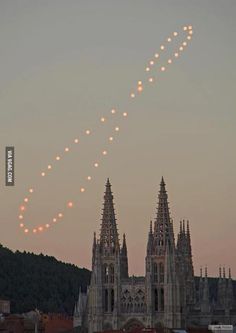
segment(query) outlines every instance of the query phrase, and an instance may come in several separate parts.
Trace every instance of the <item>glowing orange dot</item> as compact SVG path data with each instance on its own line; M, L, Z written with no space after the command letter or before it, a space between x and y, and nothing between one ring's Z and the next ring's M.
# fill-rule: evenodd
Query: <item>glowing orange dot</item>
M65 149L65 152L69 152L69 148L67 146Z
M183 42L182 44L183 46L187 46L187 42Z
M86 134L89 135L91 133L90 130L86 130Z
M103 117L99 120L101 120L101 122L105 122L105 118Z
M191 29L189 32L189 35L192 35L193 33L193 31Z
M115 114L116 112L115 108L114 110L113 108L111 111L112 114Z
M162 50L166 49L165 48L164 45L161 45L160 48Z
M62 212L61 214L60 212L58 215L59 218L62 218L63 216Z
M113 141L113 137L109 137L109 140L112 141Z
M115 131L119 131L119 127L115 127Z
M73 202L68 202L68 207L71 208L73 207Z
M155 55L155 58L159 58L159 54L157 52Z
M19 219L23 220L21 219L23 219L23 215L19 215Z
M74 143L76 143L76 144L80 141L77 139L78 138L74 139Z
M98 167L98 163L97 162L93 165L96 167Z
M151 60L149 63L151 66L154 65L154 61Z
M37 229L33 229L33 233L36 233L37 231Z
M41 226L39 227L38 228L39 231L43 231L43 227Z
M176 37L178 34L179 33L175 32L172 34Z
M142 81L138 81L138 85L142 85Z
M85 192L85 188L84 190L83 186L80 190L82 193Z
M182 46L178 49L181 51L183 51L183 47Z
M60 160L60 156L56 156L56 160L59 161Z
M43 178L45 176L45 172L42 172L41 175Z
M189 30L192 30L192 26L190 24L188 27Z
M88 176L87 179L88 180L90 181L92 179L91 176Z
M191 40L191 36L189 34L187 37L188 40Z
M23 211L25 211L25 206L21 205L23 206L20 206L20 210Z
M161 71L165 71L165 67L163 65L161 68Z
M149 79L149 82L153 82L153 78L151 76Z
M103 155L107 155L107 151L103 151L102 153Z
M169 42L171 42L171 38L170 37L166 40Z
M53 218L53 219L54 224L57 220L56 218Z
M34 190L31 188L29 190L30 193L33 193Z
M151 70L150 69L149 67L146 67L146 70L147 72Z
M49 165L47 166L48 170L52 169L52 167L53 166Z
M184 26L183 29L185 31L188 29L187 26Z
M28 198L24 198L24 202L28 203L27 202L30 200Z
M134 92L133 94L132 92L130 95L131 98L134 98L135 96Z
M172 60L170 59L168 59L168 63L171 64L172 62Z
M25 228L27 229L24 229L24 232L27 233L29 232L29 229Z
M48 228L51 226L48 224L45 225L47 229Z
M20 227L23 228L24 226L23 222L22 224L21 222Z
M174 56L177 57L180 55L177 53L175 53Z
M142 86L138 86L137 90L140 92L142 92L143 88Z
M124 112L123 115L125 118L127 116L127 112Z

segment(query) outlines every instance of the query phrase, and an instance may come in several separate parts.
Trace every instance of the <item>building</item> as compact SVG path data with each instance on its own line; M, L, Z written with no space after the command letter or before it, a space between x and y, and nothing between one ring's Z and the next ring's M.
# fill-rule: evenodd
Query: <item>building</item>
M80 293L78 302L75 307L74 320L74 327L78 326L90 333L113 330L130 330L146 328L164 328L168 329L192 327L206 327L211 323L236 324L236 314L231 275L226 279L224 268L219 274L217 299L210 299L207 272L206 268L204 278L201 274L197 288L193 265L189 222L181 221L179 233L175 242L173 222L170 216L167 191L163 177L160 186L156 218L154 224L150 223L147 244L145 277L128 276L128 254L125 234L121 245L119 239L110 181L107 179L104 201L100 234L99 238L94 234L92 253L92 271L90 287L86 293Z

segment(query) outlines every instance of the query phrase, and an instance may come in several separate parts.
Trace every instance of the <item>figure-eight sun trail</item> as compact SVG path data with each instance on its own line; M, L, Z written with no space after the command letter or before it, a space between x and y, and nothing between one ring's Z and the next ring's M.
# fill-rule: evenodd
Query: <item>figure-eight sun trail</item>
M192 39L193 32L192 25L184 26L180 32L174 31L153 55L146 65L145 70L146 75L144 80L139 80L133 90L130 91L128 97L130 102L138 97L149 84L153 84L158 80L159 81L165 72L181 55ZM34 193L37 189L32 186L30 186L19 208L18 218L19 222L19 226L25 234L33 233L34 234L40 233L47 230L59 221L63 219L64 214L64 210L58 210L50 220L43 224L33 227L29 226L25 220L25 214L31 199ZM44 178L49 176L64 157L65 154L69 154L71 150L69 145L62 150L61 154L56 155L51 162L46 165L45 169L40 171L40 177ZM115 108L113 108L105 115L100 115L99 123L103 125L107 124L109 126L109 117L115 117L118 112L121 113L123 119L127 119L128 112L124 111L123 112L119 111ZM104 157L108 154L108 150L104 148L100 153L100 160L95 160L91 166L91 173L86 176L85 182L92 182L93 178L93 170L98 168L103 161ZM172 56L161 62L160 60L165 56L165 52L170 44L177 38L182 36L184 34L184 40L178 42L178 46L172 54ZM120 131L120 124L118 123L111 130L111 135L107 137L107 142L110 146L116 138L116 134ZM75 202L71 201L67 201L65 206L68 210L75 206ZM93 135L93 130L89 127L80 135ZM71 145L80 145L80 138L76 137L71 141ZM82 196L86 190L86 186L84 186L79 189Z

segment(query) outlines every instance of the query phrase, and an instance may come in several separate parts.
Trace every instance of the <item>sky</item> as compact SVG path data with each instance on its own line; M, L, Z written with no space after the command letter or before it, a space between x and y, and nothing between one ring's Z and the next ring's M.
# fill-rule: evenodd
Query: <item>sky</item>
M111 181L120 236L125 232L127 241L130 274L143 275L149 222L155 219L160 179L164 177L169 197L171 215L177 234L180 219L189 219L190 223L195 274L199 274L200 267L207 265L209 275L217 275L219 266L231 267L232 275L236 277L235 243L236 162L235 145L236 139L235 90L236 86L235 1L225 0L135 0L117 1L113 0L87 1L57 0L25 1L1 0L0 5L0 162L0 242L9 248L51 255L63 261L90 268L93 231L99 234L105 182L108 176ZM184 37L182 26L193 25L193 38L181 56L162 74L156 74L155 83L144 86L143 93L131 102L129 96L137 81L146 79L145 67L160 46L173 31L180 31L180 39ZM19 208L30 186L36 190L27 206L24 223L30 228L45 224L71 200L75 203L73 209L67 210L63 219L45 232L25 235L19 227ZM4 169L5 146L15 146L15 187L6 187ZM107 138L118 123L120 130L112 144L107 143ZM52 166L51 173L42 178L40 174L50 162ZM103 127L99 120L102 115L110 119ZM64 156L59 164L54 161L58 153ZM114 107L119 112L111 118L110 111ZM71 148L69 153L63 155L63 149L67 146ZM77 136L81 140L77 146L72 142ZM129 112L126 121L121 116L122 112ZM109 155L101 157L101 153L105 147ZM91 129L91 135L84 136L85 129ZM86 177L90 173L93 180L88 184ZM100 166L95 170L93 163L98 160ZM81 187L87 188L84 193L79 192ZM169 53L175 47L171 44Z

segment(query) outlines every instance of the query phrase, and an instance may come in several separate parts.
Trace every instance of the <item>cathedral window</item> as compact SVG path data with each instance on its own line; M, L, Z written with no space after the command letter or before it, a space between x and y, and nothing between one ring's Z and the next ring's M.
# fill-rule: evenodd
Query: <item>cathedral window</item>
M158 311L158 291L155 287L154 292L154 310L157 311Z
M165 289L161 288L160 293L160 305L161 311L164 311L164 290Z
M114 267L111 263L110 268L110 283L114 283Z
M108 291L109 290L105 289L104 294L104 304L105 312L108 312Z
M160 263L159 266L159 282L162 283L164 282L164 267L163 263Z
M157 283L158 281L158 272L157 263L154 263L153 266L154 281L155 282Z
M111 312L113 312L114 308L114 289L111 289Z
M106 264L104 264L103 269L104 283L108 283L109 281L109 274L108 265Z

